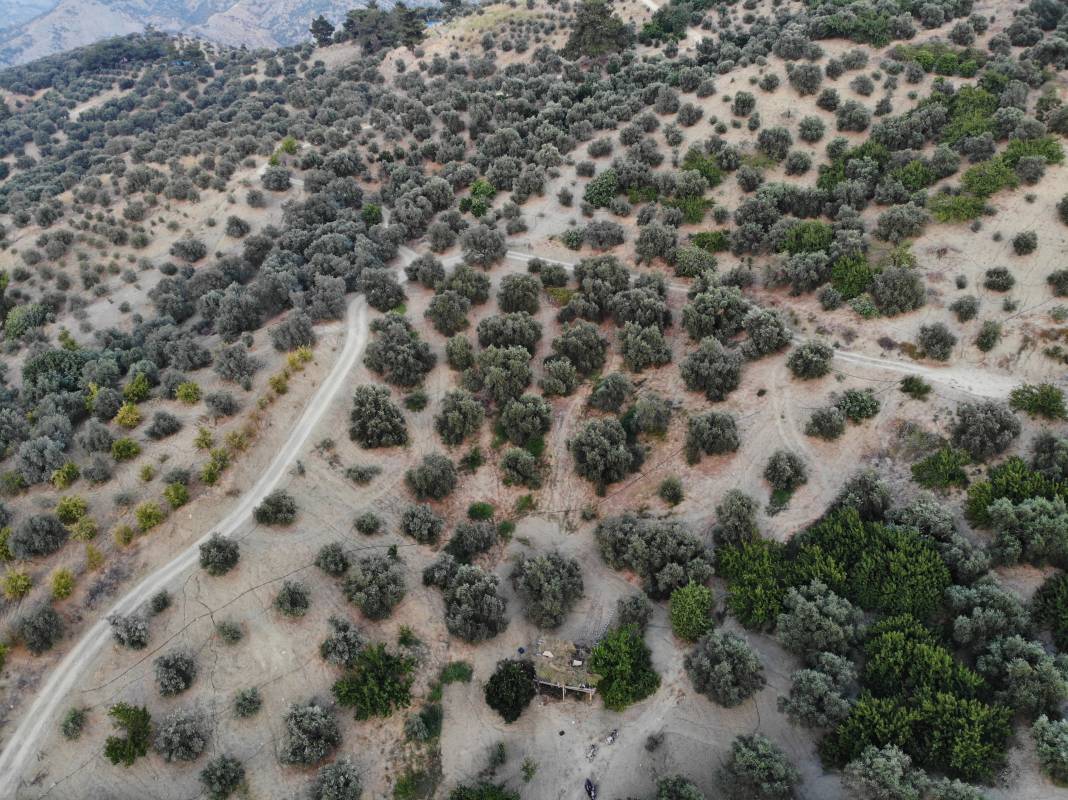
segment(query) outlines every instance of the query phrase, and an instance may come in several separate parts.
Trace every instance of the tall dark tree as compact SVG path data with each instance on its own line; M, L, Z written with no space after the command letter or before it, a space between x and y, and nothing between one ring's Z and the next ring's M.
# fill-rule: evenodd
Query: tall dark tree
M321 14L311 23L310 32L313 36L320 47L330 44L335 30L335 26Z

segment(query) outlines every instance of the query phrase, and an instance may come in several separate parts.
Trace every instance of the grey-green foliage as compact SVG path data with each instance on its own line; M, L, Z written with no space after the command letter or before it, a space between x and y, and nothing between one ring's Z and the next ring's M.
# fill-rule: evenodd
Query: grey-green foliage
M274 600L274 607L282 614L289 617L303 617L310 607L310 591L305 583L300 581L284 580Z
M644 392L637 399L625 418L630 429L637 434L648 434L661 435L666 433L671 418L672 408L668 401L661 396L651 392Z
M473 304L479 304L484 303L488 300L490 288L490 282L488 277L467 264L460 264L439 286L439 290L453 290L465 297Z
M810 340L804 342L793 349L787 358L787 366L796 377L807 380L822 377L830 371L830 363L833 358L833 348L824 342L817 340Z
M783 600L784 611L777 618L777 638L785 648L806 660L817 653L828 652L844 656L857 641L860 628L861 614L848 600L832 592L822 581L814 580L803 587L789 589Z
M465 389L456 389L446 393L441 403L439 412L434 421L435 428L444 443L451 446L460 444L467 438L476 434L481 426L484 416L483 406Z
M925 304L925 291L921 277L915 269L904 267L888 267L877 274L873 280L869 291L875 304L881 313L887 316L893 316L917 309Z
M795 788L801 779L799 772L781 749L770 740L761 734L738 736L733 742L730 756L717 776L728 800L793 800Z
M349 601L355 604L368 619L375 620L382 619L388 616L405 595L406 585L403 563L380 554L373 554L360 558L354 565L344 584L344 592Z
M468 326L468 315L471 305L470 301L455 291L447 290L435 295L430 301L423 315L430 320L436 330L444 336L452 336Z
M711 286L691 299L682 312L682 325L690 337L695 340L701 340L712 335L721 341L727 341L743 329L744 320L750 308L749 302L743 297L739 288L731 286Z
M475 565L461 564L457 565L449 554L444 554L439 560L439 569L429 578L424 572L424 582L438 585L444 592L446 629L452 634L473 643L487 640L496 636L508 626L507 603L498 593L498 578Z
M920 800L928 779L923 771L913 767L911 758L894 744L881 747L867 746L859 758L846 765L843 774L843 783L850 796L856 800Z
M153 744L154 750L168 762L179 761L193 761L203 753L207 746L208 736L200 716L194 711L175 710L157 723Z
M695 690L727 708L736 706L764 687L766 682L761 661L745 639L733 633L712 630L701 638L685 658L684 665Z
M385 387L373 385L361 385L354 391L353 406L350 418L350 438L367 448L387 447L405 444L408 439L406 423L400 408L390 398L390 391Z
M976 668L994 690L996 699L1030 718L1049 713L1055 714L1068 697L1068 656L1060 655L1054 657L1048 654L1039 642L1027 640L1017 634L991 641L977 659Z
M792 492L802 485L807 482L807 469L801 457L791 451L781 449L774 452L770 458L764 472L764 477L776 491L785 492Z
M607 340L600 335L598 327L592 323L582 320L564 325L559 336L552 343L552 349L555 354L569 359L580 375L588 375L601 369L604 364L607 345Z
M740 490L732 489L727 491L715 509L715 524L712 530L713 539L716 547L730 547L740 545L755 540L760 534L756 523L757 503L750 497Z
M516 447L510 447L501 455L500 466L505 485L520 485L533 489L539 489L542 484L542 465L538 458L525 449Z
M588 401L591 406L603 411L618 412L631 396L633 394L634 388L629 378L621 373L615 372L604 377L596 383Z
M316 556L315 565L329 575L335 577L342 575L349 569L350 562L342 542L331 542L321 547Z
M1052 434L1048 431L1042 431L1034 439L1031 446L1031 467L1054 481L1068 481L1068 438Z
M333 752L341 743L341 735L336 721L330 711L312 700L307 703L291 705L284 716L285 733L279 752L280 763L310 766L320 762Z
M833 406L828 406L815 409L806 424L804 431L806 435L821 438L830 441L835 440L845 432L846 420L844 413L838 408Z
M521 555L512 574L512 580L518 593L525 601L525 617L541 628L556 628L562 623L571 609L584 592L581 566L577 560L555 551L528 557Z
M539 383L545 396L568 396L573 393L581 381L578 371L569 358L556 356L545 360L545 373Z
M523 446L531 440L547 433L551 424L552 409L548 402L540 397L532 395L524 395L506 403L500 415L499 422L501 428L508 440L517 445Z
M863 469L849 478L839 491L831 505L831 509L854 508L863 521L882 521L893 505L893 499L890 489L874 469Z
M647 368L662 366L670 362L672 357L671 349L659 327L650 325L643 327L635 322L629 322L624 325L620 335L620 349L626 368L633 372L641 372Z
M602 520L595 529L595 535L602 557L614 569L627 569L642 578L644 592L656 599L668 598L673 590L692 582L700 584L706 583L712 574L711 554L705 544L681 523L674 520L657 520L639 517L630 512Z
M685 448L687 461L692 464L697 463L703 455L720 455L737 451L740 444L736 421L729 413L711 411L691 416L688 421Z
M787 346L791 340L791 334L780 314L770 309L751 308L743 320L743 326L748 336L742 347L743 354L749 359L757 359L781 350Z
M852 705L849 699L849 692L857 677L856 668L848 658L830 653L818 653L810 657L810 666L793 673L788 697L778 697L778 709L796 723L805 727L834 728L848 716Z
M480 321L477 327L478 344L483 347L521 347L533 355L542 336L542 325L525 310L489 316Z
M176 649L158 657L154 662L155 675L160 694L165 697L172 697L185 691L191 686L197 674L197 668L192 654L183 649Z
M644 593L638 593L629 595L618 600L615 620L615 624L620 627L627 625L634 625L640 632L644 633L653 611L653 605Z
M540 281L532 275L522 274L512 274L504 277L501 281L497 296L499 308L505 312L525 312L529 314L536 314L539 309L539 300L541 289Z
M106 618L111 628L113 639L122 647L134 650L142 650L147 646L149 637L149 629L147 621L143 615L135 613L128 615L113 615Z
M602 491L606 485L622 479L640 464L640 460L628 442L623 427L617 419L591 419L567 444L573 458L576 474L594 483Z
M1063 498L1031 497L1015 505L1010 498L1002 497L987 507L991 527L995 532L995 540L991 549L996 560L1004 564L1014 564L1022 561L1033 564L1055 563L1060 564L1068 563L1068 509Z
M952 333L944 323L937 322L930 325L921 325L917 338L917 345L926 357L942 361L948 360L952 354L952 350L959 339Z
M458 524L445 547L445 551L461 562L468 561L477 555L486 551L498 541L498 534L497 527L488 519L478 521L466 521Z
M469 369L475 362L474 349L469 339L462 335L458 334L448 338L445 346L446 362L451 369L461 371Z
M212 534L210 538L199 546L199 564L209 575L218 576L226 574L236 566L240 558L239 545L237 541L228 537L224 537L216 532Z
M1068 720L1062 719L1051 720L1048 716L1042 715L1036 720L1031 729L1031 733L1040 767L1045 774L1058 783L1068 782Z
M245 781L245 768L239 760L226 754L220 754L209 761L199 776L200 782L209 800L224 800L236 792Z
M390 314L372 321L370 329L375 338L365 348L364 364L389 383L406 388L418 385L436 364L437 357L426 342L422 340L407 317L396 314Z
M740 385L742 357L736 352L727 350L716 338L709 336L701 341L700 345L684 359L680 365L680 373L687 389L691 391L703 392L707 399L714 402L721 401Z
M501 348L490 346L481 351L477 357L474 366L465 371L463 378L465 386L470 390L483 392L498 406L520 396L531 381L532 375L529 363L530 355L526 349L517 346Z
M952 623L952 636L957 644L974 652L982 650L991 641L1001 637L1027 633L1030 627L1029 616L1019 597L1012 591L1004 588L992 577L987 577L970 586L951 586L946 591L946 603L951 614L956 616Z
M966 450L974 461L983 461L1004 451L1021 432L1021 425L1017 417L1006 404L993 401L984 401L977 403L964 403L957 407L956 420L952 430L952 441L955 446Z
M360 800L362 793L362 786L359 769L348 757L341 757L335 761L320 768L310 788L310 794L311 800Z
M408 469L405 474L405 482L418 500L429 499L442 500L454 490L458 480L456 469L452 461L443 455L436 453L425 455L418 466Z
M439 539L444 529L445 520L434 512L428 504L413 504L408 506L401 516L401 530L403 534L422 544L435 544Z
M328 621L332 632L327 637L320 645L320 654L323 659L330 663L343 668L350 668L355 665L357 658L365 643L364 638L357 627L348 620L335 616L331 616Z

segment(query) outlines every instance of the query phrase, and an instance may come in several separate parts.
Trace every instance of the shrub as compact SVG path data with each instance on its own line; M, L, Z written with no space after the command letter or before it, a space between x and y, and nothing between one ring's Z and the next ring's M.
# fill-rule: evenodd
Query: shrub
M568 613L583 593L582 571L578 561L554 551L530 557L520 556L511 578L518 592L525 600L525 614L528 620L542 628L555 628L562 624Z
M929 488L938 488L943 489L952 486L965 486L968 482L967 474L963 468L972 462L967 451L954 448L944 447L913 465L911 469L913 478L920 485Z
M408 440L406 424L403 414L397 405L391 401L389 390L384 387L371 385L357 387L353 399L353 408L351 413L350 438L367 448L387 447L405 444Z
M344 591L348 600L358 606L363 614L369 619L375 620L386 618L403 598L406 591L406 584L401 563L381 555L370 555L358 560L344 584Z
M880 404L871 389L850 389L843 392L835 402L835 407L843 413L847 419L853 422L859 422L875 416L880 408Z
M651 665L651 653L634 625L625 625L609 631L595 646L590 657L589 664L591 671L601 676L598 686L605 705L609 710L619 711L650 696L659 688L660 678Z
M345 756L332 763L321 767L310 789L311 800L359 800L362 796L362 786L359 769Z
M800 486L807 482L807 470L803 461L797 454L787 450L777 450L770 458L764 472L764 476L776 492L785 493L792 493Z
M245 768L239 760L226 754L222 754L210 760L200 774L200 781L209 800L224 800L234 794L245 781Z
M273 605L282 614L289 617L303 617L310 607L310 591L304 583L297 581L284 580L276 596Z
M718 776L727 800L791 800L795 795L795 787L801 780L800 774L781 749L761 734L738 736L733 742L730 756Z
M708 337L702 340L698 348L686 357L680 365L680 373L688 391L702 391L711 402L721 401L739 385L741 373L741 356L734 352L728 351L716 338Z
M1021 430L1020 422L1006 405L990 401L985 401L978 403L965 403L958 407L956 421L952 430L952 439L954 446L966 450L974 461L983 461L1004 451L1019 434Z
M258 713L262 705L262 700L259 690L254 687L241 690L235 695L234 710L238 717L245 718L252 716Z
M147 754L151 738L151 716L144 706L137 707L124 703L120 703L111 707L108 712L118 735L109 736L106 741L104 752L106 758L114 765L131 766L136 759Z
M1050 779L1059 784L1068 783L1068 720L1051 720L1045 714L1036 720L1031 729L1032 737L1041 769Z
M764 687L766 682L759 658L744 639L734 634L711 631L701 638L684 660L685 669L696 691L707 696L724 707L734 707Z
M499 661L493 674L485 685L485 698L487 705L499 714L507 724L518 719L535 695L534 678L534 668L530 661L513 659Z
M69 535L68 531L56 516L44 514L39 514L24 517L17 523L7 539L6 545L13 557L22 560L29 560L50 555L60 549L66 542Z
M468 392L462 389L446 392L442 401L439 414L434 419L435 428L444 443L451 446L459 445L467 438L477 433L483 421L484 413L482 405Z
M1007 267L995 267L985 271L983 287L993 291L1006 292L1012 289L1015 284L1015 278Z
M787 366L796 377L807 380L822 377L830 371L830 363L833 358L833 348L822 341L811 340L802 343L793 349L787 358Z
M320 644L320 655L326 661L339 667L350 668L356 664L358 656L365 644L363 637L355 626L347 620L332 615L328 620L331 627L331 634Z
M826 584L817 579L802 587L788 589L783 600L783 612L777 617L777 638L786 649L802 657L806 662L816 657L820 653L830 653L845 656L856 642L860 631L861 615L848 600L829 590Z
M568 444L577 474L595 484L599 492L603 492L606 485L622 479L640 463L640 459L629 444L623 426L616 419L596 419L588 422Z
M288 525L295 521L297 509L296 502L293 497L283 490L274 490L264 497L260 504L253 509L253 517L258 524L277 525Z
M936 323L932 325L920 325L920 332L916 337L916 344L927 358L931 358L940 361L947 361L953 354L953 349L957 342L957 336L942 323Z
M820 653L813 658L813 667L793 672L789 696L778 698L778 709L789 717L791 721L806 727L823 728L834 728L848 717L851 705L847 695L851 685L856 681L856 669L849 659L829 653Z
M157 726L153 743L154 750L168 762L179 761L193 761L203 753L207 746L208 737L197 714L191 711L176 710L165 717Z
M341 735L335 720L330 712L313 701L303 704L295 704L290 706L284 717L285 734L279 753L281 763L309 766L319 763L335 751L341 742Z
M1041 384L1023 384L1011 391L1008 404L1014 409L1026 412L1032 416L1040 416L1047 419L1054 420L1064 419L1068 412L1065 407L1064 394L1062 390L1048 383Z
M629 378L620 373L612 373L597 382L588 400L590 406L603 411L612 412L618 412L633 393L633 386Z
M674 634L685 641L696 641L710 629L713 623L711 615L714 605L713 593L708 587L693 583L673 590L670 598L669 617Z
M1016 255L1026 255L1032 253L1037 249L1038 243L1037 233L1033 231L1027 231L1019 233L1013 237L1012 242L1013 249Z
M185 691L192 685L197 673L196 664L191 654L184 650L177 649L156 658L154 662L154 667L157 684L161 697L173 697Z
M375 644L360 651L352 668L334 684L332 691L339 704L344 707L354 707L356 720L364 720L374 717L389 717L396 708L406 708L411 702L410 690L413 680L412 672L415 663L413 659L391 653L381 644Z
M737 451L740 444L736 422L729 413L707 412L703 414L692 416L688 421L685 449L687 461L692 464L698 462L702 455L719 455Z
M441 500L448 496L454 490L458 480L456 469L451 460L440 454L427 454L422 460L419 466L407 470L405 474L405 480L408 487L419 500L428 499Z
M655 599L667 598L674 589L692 582L704 585L712 575L709 552L703 542L679 523L671 521L643 519L628 513L600 521L595 530L595 535L602 558L614 569L628 569L641 578L645 592Z
M213 532L210 538L199 546L199 559L200 565L209 575L218 576L226 574L236 566L239 560L239 543L234 540Z
M444 530L445 520L439 516L426 504L414 504L409 506L402 515L401 522L401 530L403 534L412 538L422 544L436 544Z
M126 616L112 615L107 620L111 628L113 638L118 645L127 649L136 650L141 650L147 647L150 634L147 621L144 616L137 614L131 614Z

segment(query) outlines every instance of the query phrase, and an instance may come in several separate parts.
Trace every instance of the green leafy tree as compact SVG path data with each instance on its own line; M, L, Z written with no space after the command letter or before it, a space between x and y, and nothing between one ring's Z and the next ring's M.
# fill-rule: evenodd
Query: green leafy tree
M151 716L144 706L134 706L124 703L120 703L111 707L108 712L118 733L107 738L104 752L107 759L113 764L129 767L139 758L147 754L151 738Z
M485 688L485 699L488 706L494 710L508 723L515 722L530 703L536 693L534 682L534 666L529 660L510 659L499 661L493 674L487 682Z
M673 591L670 598L669 615L672 629L676 636L687 641L696 641L712 627L712 613L714 602L712 590L705 586L694 583L690 583Z
M660 678L652 666L650 652L637 628L633 625L625 625L608 632L594 648L589 661L591 671L601 677L598 687L607 709L619 711L652 695L660 687Z
M373 717L389 717L395 709L408 707L411 700L410 690L414 679L412 673L415 663L413 659L389 652L382 643L365 647L357 656L354 665L333 687L333 694L341 706L355 708L356 719L363 720Z

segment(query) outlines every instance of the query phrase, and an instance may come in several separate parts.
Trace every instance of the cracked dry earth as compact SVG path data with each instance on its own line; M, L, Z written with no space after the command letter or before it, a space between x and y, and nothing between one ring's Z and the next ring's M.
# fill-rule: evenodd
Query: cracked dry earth
M70 693L57 698L39 731L38 749L26 764L17 797L82 798L95 797L196 798L201 764L167 764L153 754L128 770L108 764L101 754L108 706L120 700L147 705L157 719L176 709L195 708L210 721L209 754L230 753L246 764L250 797L283 798L298 794L313 772L279 766L276 754L287 704L317 697L328 702L337 672L317 655L331 615L355 618L371 640L394 642L402 625L410 626L421 641L415 696L425 695L441 664L466 659L475 666L474 682L445 687L441 766L446 785L479 771L489 745L504 740L513 755L496 777L517 777L523 756L543 765L529 789L539 797L569 797L588 775L594 775L607 795L652 791L657 777L679 771L696 760L712 765L723 759L734 736L759 729L779 742L804 771L803 798L840 797L838 778L820 772L811 733L790 725L775 707L777 696L786 692L795 661L768 637L749 635L765 664L769 685L750 703L724 710L694 693L682 670L683 653L671 633L664 608L658 606L648 638L663 684L656 696L619 714L576 702L542 698L515 725L506 726L482 701L480 686L499 658L536 645L540 632L524 620L508 580L510 557L523 551L558 548L584 564L585 596L558 633L565 638L594 639L609 625L617 599L637 589L633 580L606 567L596 552L591 522L581 522L580 508L596 504L602 516L630 508L664 512L655 488L669 473L683 476L688 498L674 510L693 526L705 526L715 504L728 488L762 486L761 473L770 451L787 445L818 467L783 512L762 521L767 534L783 540L822 511L849 470L876 459L901 490L907 476L887 461L883 447L904 418L944 418L968 393L967 366L946 370L851 352L837 360L838 375L802 384L791 380L781 355L747 365L740 388L717 407L737 415L743 445L737 453L688 466L681 455L684 426L676 422L663 440L653 440L643 469L598 498L573 472L565 442L587 415L588 384L572 397L556 399L548 449L549 477L535 511L520 520L512 540L482 558L501 578L512 621L503 635L475 648L446 635L440 593L422 586L419 575L437 553L399 536L396 522L409 501L402 472L427 453L443 450L433 430L434 408L455 379L442 362L424 382L430 401L425 410L408 414L412 443L407 447L362 453L346 436L350 389L374 378L360 363L340 375L340 389L294 452L288 453L277 484L299 499L298 523L284 528L253 525L246 512L232 534L241 542L241 564L227 576L213 579L189 562L166 585L174 594L174 606L154 619L150 646L140 653L121 650L107 638L99 652L79 660ZM311 565L319 546L340 539L353 554L396 546L404 560L409 592L390 618L377 624L361 621L336 584ZM362 767L368 796L385 797L411 756L403 742L403 712L386 721L357 722L341 712L342 750ZM873 386L883 404L878 417L831 445L801 434L806 416L835 389ZM492 463L462 480L459 490L438 508L455 522L472 501L489 499L504 511L513 507L522 490L506 487ZM179 645L195 653L199 674L191 690L175 698L158 697L152 659ZM676 415L705 409L708 403L682 390L676 364L638 376L639 387L679 399ZM284 579L301 579L311 587L312 607L304 619L286 620L271 605ZM936 384L933 399L922 407L895 390L900 374L919 368ZM88 706L91 724L79 742L64 742L58 735L56 719L68 706ZM265 708L250 720L235 719L230 708L237 690L253 685L261 689ZM367 538L352 531L351 518L367 509L384 518L386 534ZM366 487L354 486L343 474L342 465L372 462L384 471ZM214 632L216 622L237 621L245 636L228 646ZM409 285L408 315L419 320L431 294ZM555 308L544 301L539 316L546 331L534 363L547 353ZM489 274L495 286L505 274L525 268L517 253ZM666 746L650 755L643 743L653 733L664 733ZM671 335L677 363L686 336L676 326ZM472 325L496 310L493 302L473 310ZM672 291L669 301L676 316L686 300L683 291ZM427 327L424 335L439 353L445 340ZM334 453L314 447L327 436L337 442ZM480 438L484 452L493 452L488 424ZM605 373L621 367L612 347ZM613 727L622 731L613 745L602 740ZM1012 797L1041 797L1016 785Z

